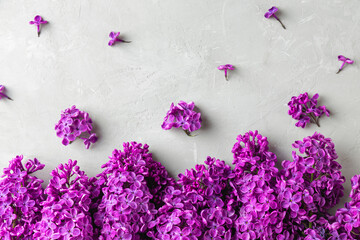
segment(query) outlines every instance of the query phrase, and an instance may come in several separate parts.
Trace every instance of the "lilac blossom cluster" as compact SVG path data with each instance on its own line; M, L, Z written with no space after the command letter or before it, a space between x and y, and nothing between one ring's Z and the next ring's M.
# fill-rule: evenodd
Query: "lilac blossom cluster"
M202 120L201 117L201 113L194 111L195 104L192 102L187 103L183 101L180 101L177 105L171 104L170 109L167 113L165 117L163 122L162 127L164 130L168 130L174 127L175 128L182 128L188 136L191 136L191 132L193 132L201 128L201 124Z
M61 114L61 118L55 126L56 133L58 137L62 138L62 144L66 146L74 141L78 137L83 140L87 150L93 142L94 144L98 139L95 133L92 133L93 128L92 124L92 120L87 112L81 111L74 106L65 110Z
M43 240L44 239L52 239L65 240L69 239L76 240L89 240L93 239L93 233L92 218L89 212L91 203L90 192L91 184L94 180L88 178L84 172L77 165L77 161L70 160L65 164L60 164L57 169L53 170L51 173L52 178L45 190L45 194L47 194L47 198L41 203L42 207L42 219L36 224L33 239Z
M285 161L282 163L281 178L276 185L278 200L282 208L286 213L284 220L286 229L289 231L289 236L295 239L328 239L329 234L329 226L332 220L328 210L335 206L343 195L344 190L343 186L345 179L341 173L341 166L336 160L338 157L334 148L333 141L316 132L314 135L304 138L303 141L296 141L292 146L298 150L300 154L293 152L293 161Z
M279 172L275 165L277 161L276 155L269 151L267 138L256 132L251 131L237 137L237 141L232 150L234 158L233 164L235 165L234 171L236 176L232 184L234 191L235 211L237 215L235 222L235 229L236 234L234 239L275 239L276 235L278 240L283 238L282 224L283 213L278 211L280 206L277 200L276 190L274 187L279 178Z
M98 210L94 215L94 223L100 230L99 239L132 239L136 240L145 239L151 239L146 234L148 231L149 223L154 220L158 211L157 209L164 204L165 189L175 185L175 180L170 177L165 169L160 163L153 160L152 155L148 150L148 145L139 144L135 142L123 144L123 151L115 149L109 161L103 165L104 171L98 175L98 185L101 186L101 193L102 197L98 205Z
M178 181L170 177L164 166L154 160L148 146L136 142L124 143L122 150L114 150L107 163L102 166L103 172L95 178L88 178L79 168L76 161L69 160L67 164L61 165L51 173L52 178L45 191L41 187L42 181L29 175L45 167L35 159L27 161L24 168L21 163L22 157L16 157L4 171L4 178L0 183L0 195L1 213L0 234L9 240L20 239L75 239L93 239L106 240L115 239L138 240L144 239L169 240L250 240L254 239L299 240L347 240L359 239L360 229L360 174L351 178L352 190L349 196L353 199L331 216L329 212L339 201L344 194L343 186L345 179L341 172L341 165L336 161L338 157L331 140L318 133L293 143L292 161L284 160L280 171L277 166L277 157L269 148L269 141L257 131L251 131L238 136L232 150L234 168L219 159L208 157L205 162L179 175Z
M300 127L304 128L310 121L316 124L320 127L319 122L319 118L325 114L329 118L330 114L329 110L324 106L317 106L318 102L319 94L315 94L312 98L309 98L308 93L306 92L297 96L293 96L288 104L289 108L288 114L292 116L292 118L299 121L295 125L296 127Z
M336 239L344 240L348 240L359 239L360 235L360 175L356 175L351 179L351 183L352 189L350 195L351 201L346 203L344 207L337 210L334 220L330 226L330 232L331 236L330 240L338 240Z
M22 162L23 156L17 156L9 162L9 167L4 169L4 173L0 182L0 233L1 239L7 240L20 239L33 239L32 237L35 225L41 218L40 212L42 208L40 204L44 199L44 191L41 185L43 181L34 176L30 175L37 171L43 169L44 165L40 163L37 159L29 160L25 163L25 168Z
M152 236L155 239L175 239L179 240L184 239L192 240L197 239L231 239L233 234L234 226L235 212L233 208L233 191L230 182L235 176L230 166L224 162L214 158L208 157L204 165L196 165L194 169L186 170L184 174L179 174L178 188L170 187L166 190L165 205L159 209L159 216L152 225L156 225L156 230Z

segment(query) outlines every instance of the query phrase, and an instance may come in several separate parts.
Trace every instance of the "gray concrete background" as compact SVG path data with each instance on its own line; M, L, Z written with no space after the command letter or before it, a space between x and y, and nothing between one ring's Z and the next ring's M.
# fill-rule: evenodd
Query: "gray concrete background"
M149 144L155 158L166 166L169 171L174 175L203 162L208 155L223 159L230 163L232 159L231 150L238 134L257 129L269 139L272 151L276 153L279 160L291 158L291 143L318 131L334 140L346 180L346 192L348 196L351 176L359 173L360 138L359 71L360 42L359 38L360 4L358 0L301 0L260 1L230 0L221 1L209 0L169 0L105 1L83 0L40 1L30 0L0 0L0 83L6 86L9 94L15 101L0 100L0 168L6 167L10 159L19 153L28 158L36 157L47 166L39 176L48 181L50 171L60 163L66 162L69 158L78 160L80 167L93 177L101 171L100 166L105 163L114 148L121 148L124 141L136 141ZM60 116L60 111L74 105L90 113L100 140L87 151L80 140L66 147L61 144L61 139L56 136L54 126ZM320 103L331 109L332 117L320 119L321 129L314 125L303 129L294 127L295 122L287 113L287 103L291 97L306 91L320 94ZM204 124L197 137L188 137L179 130L163 131L160 126L171 103L179 100L194 101L203 114ZM280 17L288 30L283 30L277 21L265 19L262 15L274 4L281 9ZM107 45L109 31L119 31L124 39L131 40L132 44L118 44L112 48ZM27 23L39 14L51 23L43 28L41 38L37 37L35 27ZM355 60L355 64L346 67L341 74L335 74L341 64L336 60L339 53ZM237 71L230 72L229 82L224 81L224 73L216 69L218 65L228 63L235 65Z

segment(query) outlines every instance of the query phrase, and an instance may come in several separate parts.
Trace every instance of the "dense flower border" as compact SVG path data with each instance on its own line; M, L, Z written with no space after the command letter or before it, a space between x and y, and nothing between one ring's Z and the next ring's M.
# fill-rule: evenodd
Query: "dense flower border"
M51 174L52 178L45 190L41 186L42 180L31 175L45 167L36 159L27 161L24 168L21 155L11 160L0 182L0 233L3 239L57 239L61 240L70 239L168 239L182 240L209 239L275 239L279 240L292 239L359 239L360 229L360 174L351 179L352 189L350 196L352 200L332 216L328 211L335 206L343 195L345 178L341 173L341 166L336 160L337 156L332 140L317 133L294 143L293 161L284 160L281 169L276 168L277 156L269 150L268 139L257 132L250 132L237 136L237 141L232 150L234 158L232 167L219 159L208 157L204 164L199 164L179 175L178 181L171 177L159 162L154 161L147 145L134 142L123 144L123 150L114 150L108 162L101 167L105 170L95 178L89 178L77 165L76 161L69 160L67 164L60 164Z

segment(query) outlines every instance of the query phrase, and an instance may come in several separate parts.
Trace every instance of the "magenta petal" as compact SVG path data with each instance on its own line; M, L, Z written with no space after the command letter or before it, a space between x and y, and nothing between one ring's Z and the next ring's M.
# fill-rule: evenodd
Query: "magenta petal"
M71 135L67 135L69 136L67 137L69 141L74 141L76 137L75 136L74 134L69 134Z
M278 8L274 6L273 7L269 9L269 12L273 14L277 12L278 10Z
M91 136L89 140L90 140L91 143L95 143L98 139L96 135L95 136Z
M300 193L298 193L293 196L293 201L296 202L300 202L301 200L302 194Z
M346 59L347 58L341 55L339 55L338 58L339 61L345 61Z
M110 40L108 43L109 46L111 46L116 42L114 40Z
M36 22L40 22L42 19L42 17L38 15L37 16L36 15L34 19Z
M74 228L72 231L72 235L75 237L80 235L81 232L80 231L78 228Z
M69 140L66 138L65 138L62 140L62 144L66 146L69 144Z
M346 223L345 225L345 229L348 233L349 232L352 230L352 225L348 223Z
M295 212L297 212L299 210L299 206L295 203L292 203L290 206L291 210Z
M230 70L234 70L234 66L230 64L226 64L225 67Z

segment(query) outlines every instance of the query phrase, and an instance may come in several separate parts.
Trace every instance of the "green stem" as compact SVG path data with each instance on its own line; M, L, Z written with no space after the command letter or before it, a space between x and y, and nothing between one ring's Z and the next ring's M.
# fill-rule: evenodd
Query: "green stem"
M312 222L309 222L309 227L311 230L313 223ZM312 216L312 212L310 212L309 214L310 218Z
M191 132L188 130L184 130L184 132L185 132L187 136L192 137L198 136L196 135L191 135Z
M315 117L313 113L310 113L309 115L312 119L317 125L319 128L320 126L318 120L319 119Z

